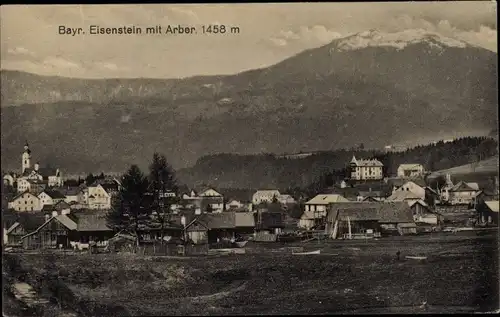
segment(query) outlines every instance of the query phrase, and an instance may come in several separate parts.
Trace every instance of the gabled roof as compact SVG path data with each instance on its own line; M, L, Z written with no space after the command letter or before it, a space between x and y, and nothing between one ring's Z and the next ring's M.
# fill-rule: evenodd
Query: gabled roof
M20 193L13 198L12 201L15 201L16 200L25 194L27 194L34 197L38 199L39 198L35 195L31 193L27 190L25 191Z
M376 208L342 208L337 210L338 214L337 219L341 221L355 221L380 220Z
M21 225L26 232L30 232L35 230L43 224L44 224L46 220L44 215L42 214L24 213L20 213L15 216L17 216L16 221L15 223L19 223L14 228L14 224L9 228L9 232L19 225Z
M327 217L328 221L334 221L339 210L349 209L362 210L366 210L375 209L378 217L379 223L414 223L413 214L411 209L407 202L351 202L347 203L329 204Z
M498 200L496 201L486 201L485 203L488 208L493 212L499 213L499 202Z
M306 202L306 204L325 205L330 204L328 203L343 202L350 202L346 198L340 195L336 194L321 194L316 196L310 200Z
M255 225L255 221L254 214L251 212L235 212L235 227L254 227Z
M449 190L453 192L468 191L478 191L479 189L478 184L476 183L466 183L462 181L461 181L454 186Z
M47 167L42 167L44 168L39 168L37 172L43 177L45 178L51 176L57 176L58 174L58 169Z
M401 201L410 200L421 199L421 196L420 196L416 194L411 191L395 191L392 195L387 198L386 201Z
M235 228L235 216L234 212L225 212L221 213L212 214L206 213L201 215L192 221L187 227L196 221L200 223L209 229L224 229Z
M77 231L112 231L112 229L107 226L106 214L99 212L90 212L83 212L71 214L70 213L69 217L73 218L77 225Z
M384 197L384 193L381 191L360 191L358 195L366 198L367 197Z
M354 155L351 161L351 164L354 164L355 166L362 167L372 167L374 166L379 167L383 167L383 163L376 159L355 159Z
M67 197L60 192L55 190L50 189L46 189L41 193L40 192L39 196L43 193L47 194L47 195L53 199L64 199Z
M58 216L53 216L51 217L47 220L35 230L23 236L21 239L23 239L28 236L32 235L36 233L45 226L49 223L55 220L62 224L64 226L69 230L76 230L77 228L77 224L71 219L66 215L56 215Z
M280 194L279 190L275 189L270 190L268 189L264 190L258 190L252 195L274 195L279 196Z

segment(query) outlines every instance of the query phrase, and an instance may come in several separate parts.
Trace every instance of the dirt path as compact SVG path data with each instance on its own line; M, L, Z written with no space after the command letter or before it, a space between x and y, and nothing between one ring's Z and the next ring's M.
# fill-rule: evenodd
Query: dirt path
M46 304L50 301L39 297L32 287L32 286L26 283L15 283L13 286L13 290L12 290L16 298L17 299L25 303L27 306L32 307L37 305L41 305Z

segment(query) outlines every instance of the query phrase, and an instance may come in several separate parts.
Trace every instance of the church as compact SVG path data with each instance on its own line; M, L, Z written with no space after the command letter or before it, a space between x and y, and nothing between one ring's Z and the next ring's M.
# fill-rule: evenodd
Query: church
M26 142L21 159L21 172L19 176L13 173L6 174L3 179L5 184L12 186L17 185L17 191L22 192L29 191L29 192L42 190L46 187L55 187L62 186L63 182L61 173L59 169L47 167L43 168L39 166L39 163L31 164L32 160L31 151L28 142Z

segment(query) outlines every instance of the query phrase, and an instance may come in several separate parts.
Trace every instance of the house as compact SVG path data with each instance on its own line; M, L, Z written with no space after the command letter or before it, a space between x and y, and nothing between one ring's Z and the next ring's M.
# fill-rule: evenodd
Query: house
M424 167L420 164L400 164L397 170L397 176L401 178L403 178L420 177L424 175Z
M252 211L253 209L253 204L250 202L246 202L235 199L231 199L228 203L227 202L225 207L226 211Z
M406 202L398 202L384 201L377 210L379 217L379 221L381 228L382 233L390 233L391 231L396 232L401 235L412 234L416 234L416 225L413 218L413 213L408 203Z
M64 201L69 204L74 203L78 203L79 201L79 196L80 188L78 187L74 187L66 186L68 187L57 188L56 190L60 192L65 196L65 200Z
M46 215L44 223L34 230L21 237L24 248L29 249L52 248L62 248L67 249L75 247L76 244L88 244L90 242L95 242L99 245L105 245L107 240L114 236L113 230L107 226L105 215L99 212L94 211L90 211L75 213L63 212L61 213L53 212L52 215Z
M36 180L27 180L28 184L29 182L28 189L32 194L38 195L48 188L48 181L44 180L34 179ZM27 181L25 180L23 179L23 181Z
M416 194L411 191L396 191L384 201L389 202L405 202L409 204L410 204L417 201L422 200L422 199L421 195Z
M271 203L274 199L278 199L281 193L277 190L259 190L254 193L252 197L252 201L253 205L258 205L262 203Z
M360 192L359 188L352 186L354 187L342 187L342 185L340 186L335 186L328 188L323 191L323 193L328 194L336 194L341 196L345 198L350 201L357 201L359 196Z
M358 235L372 234L396 234L403 235L416 233L416 225L413 218L412 211L407 203L403 202L351 202L345 203L332 204L328 206L328 213L325 223L325 231L329 236L340 237L344 237L338 234L342 220L344 223L341 232L344 232L348 216L350 222L352 218L354 223L351 223L351 235L354 233ZM377 224L374 223L377 219Z
M14 197L12 201L8 203L8 208L13 209L19 212L24 211L39 211L41 210L41 206L40 201L38 197L32 194L27 191L21 193Z
M44 205L54 205L61 201L64 201L66 198L63 194L58 191L50 189L46 189L41 193L38 196L40 202L40 206L43 208Z
M255 224L253 220L253 213L224 212L222 213L210 214L206 213L198 216L189 223L185 228L188 238L196 244L213 243L223 240L229 240L234 239L239 235L246 234L250 234L254 232Z
M258 212L253 215L255 218L255 228L256 232L264 232L272 234L280 234L283 230L285 226L284 218L285 220L285 214L280 212Z
M476 209L477 209L480 223L493 224L498 225L499 223L499 201L497 200L495 201L485 201L477 206Z
M200 196L200 209L201 213L211 211L209 212L216 213L220 213L224 211L224 201L223 196L217 196L213 195L215 196Z
M8 173L3 176L3 182L5 185L12 186L16 183L17 179L17 174L12 172Z
M477 183L468 183L461 181L448 190L448 202L452 205L466 205L471 204L475 201L475 197L480 191L479 187Z
M424 223L432 225L437 226L443 223L444 217L440 214L434 211L427 203L422 200L419 200L414 202L410 203L410 208L413 214L413 218L416 223Z
M34 231L46 221L46 217L42 214L20 213L16 215L15 221L10 223L6 228L4 239L4 244L11 246L20 246L22 242L21 238L25 235L33 231Z
M287 205L296 203L295 199L290 195L286 194L280 194L277 198L279 203L281 203L283 205Z
M214 189L212 188L205 188L201 190L199 196L202 197L222 197L222 195Z
M71 205L67 203L64 201L58 201L57 203L53 205L51 204L47 204L43 205L42 209L40 210L44 213L50 213L50 214L54 211L61 213L62 211L69 210L71 209Z
M336 208L333 209L328 213L325 231L329 237L333 239L340 238L348 239L357 238L366 238L369 236L373 237L378 234L380 234L380 230L379 219L376 208L366 208L362 202L356 206L345 207L341 204Z
M88 186L86 193L87 197L86 198L87 204L89 209L94 210L109 210L111 207L111 196L101 184L98 184L94 186Z
M368 160L362 159L356 159L354 155L349 163L350 173L351 179L356 180L379 180L383 179L383 164L379 160L373 159Z
M425 188L417 184L413 181L407 181L399 187L394 189L393 188L393 193L402 191L411 192L415 194L421 198L421 199L425 199Z
M309 230L315 227L321 226L324 222L327 212L327 206L332 203L350 202L345 198L337 194L320 194L305 203L304 212L300 218L298 227Z
M22 242L24 249L34 249L57 248L61 247L66 249L71 247L70 242L75 240L75 233L77 228L77 224L65 214L58 215L55 212L52 216L46 215L46 221L34 231L31 232L21 237Z

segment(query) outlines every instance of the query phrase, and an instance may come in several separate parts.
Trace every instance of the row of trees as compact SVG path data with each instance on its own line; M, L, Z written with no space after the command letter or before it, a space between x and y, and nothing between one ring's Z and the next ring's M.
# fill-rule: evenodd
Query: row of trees
M158 153L154 153L152 161L149 167L149 174L145 175L137 165L132 165L121 179L121 187L117 195L113 198L111 211L107 214L107 221L109 226L117 231L125 230L136 235L138 244L140 238L139 231L145 227L150 228L159 229L162 243L164 240L164 232L166 228L171 222L171 205L178 202L178 187L175 172L167 160L165 156ZM176 194L172 196L168 194Z

